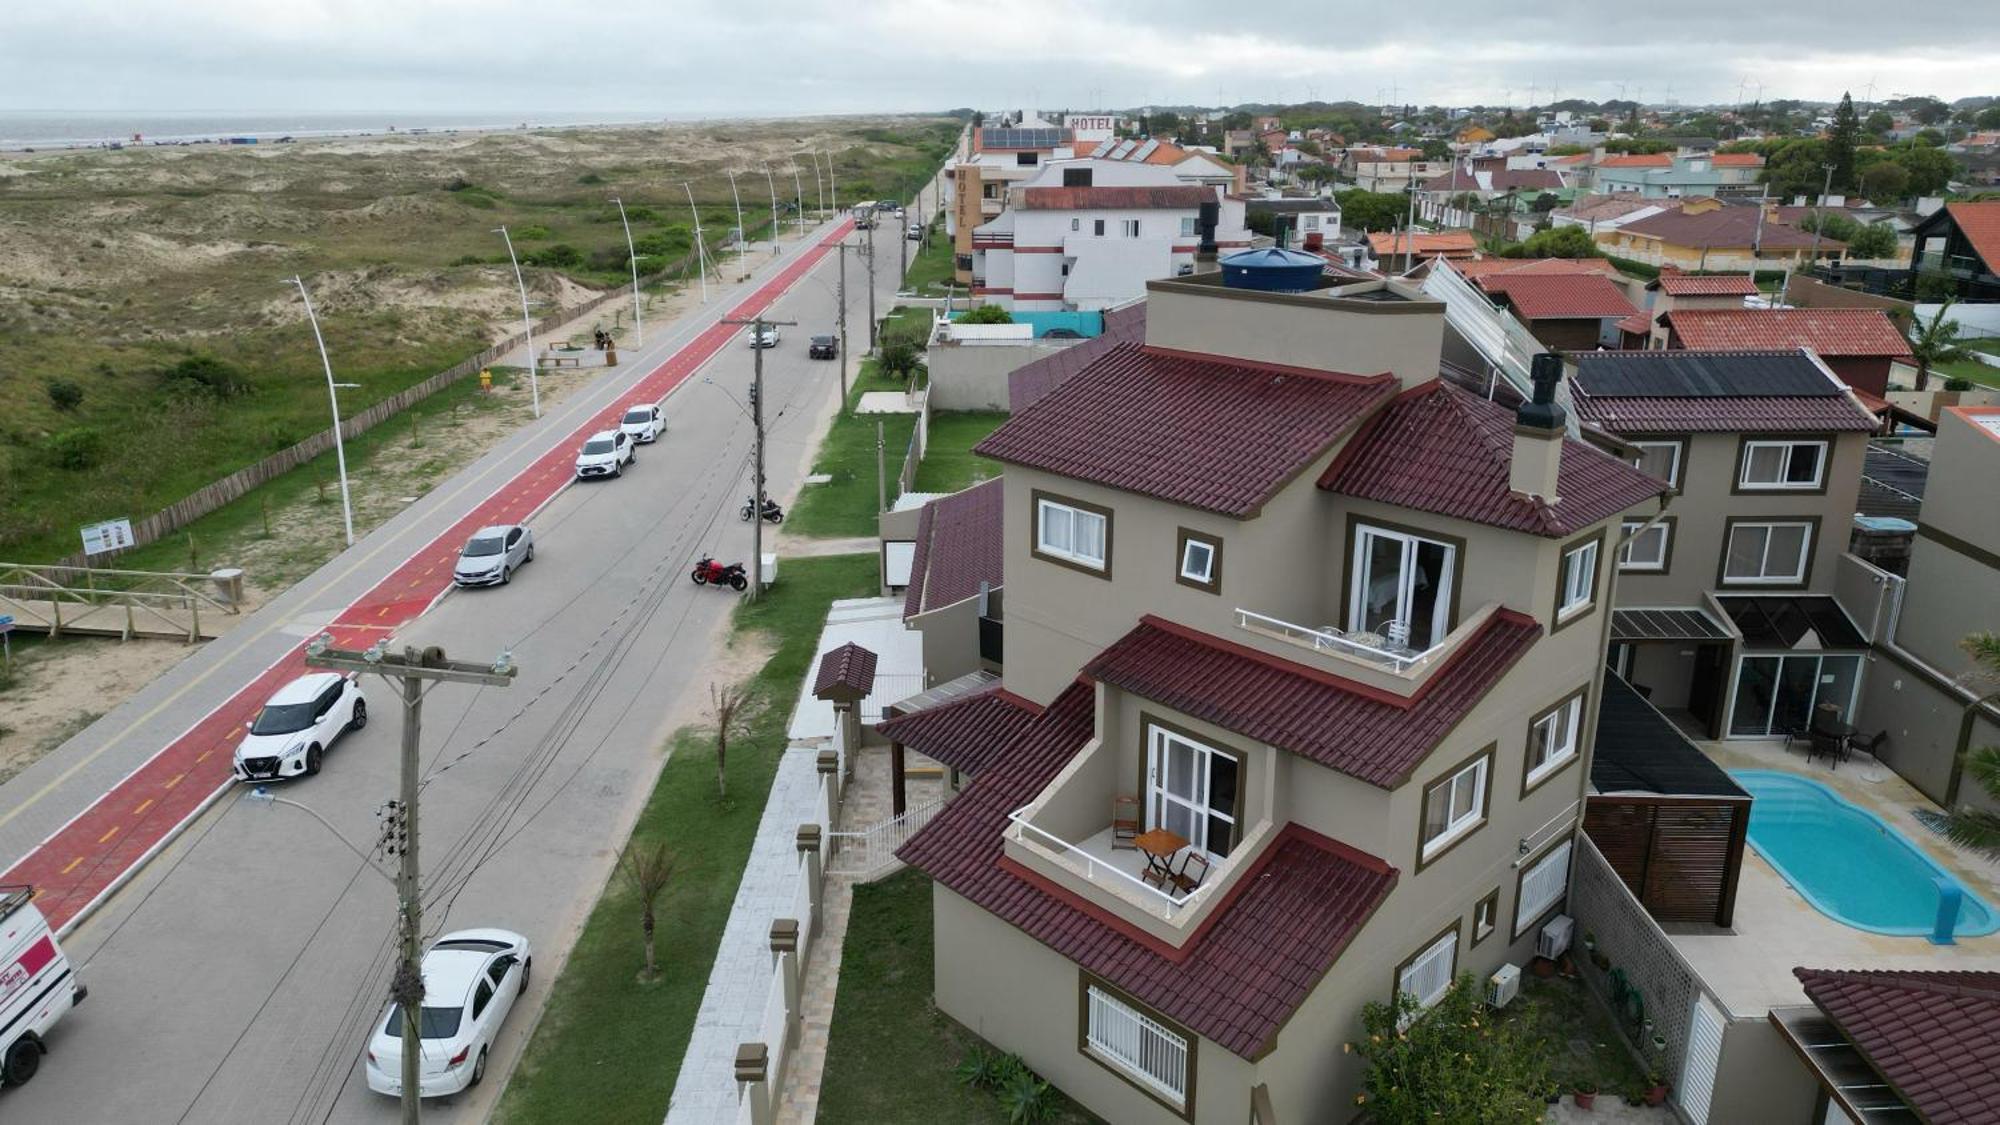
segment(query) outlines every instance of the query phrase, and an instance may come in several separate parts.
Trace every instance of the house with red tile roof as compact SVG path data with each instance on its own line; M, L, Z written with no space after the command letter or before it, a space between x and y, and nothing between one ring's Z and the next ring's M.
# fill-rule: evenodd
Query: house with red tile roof
M1617 284L1598 272L1516 272L1490 272L1473 280L1499 306L1509 309L1546 348L1588 351L1601 346L1615 346L1620 342L1619 323L1640 313Z
M999 684L970 682L882 723L882 734L971 778L897 854L933 879L935 1000L940 1008L1110 1122L1168 1122L1347 1119L1365 1066L1343 1050L1366 1004L1401 992L1428 1006L1461 974L1525 962L1564 909L1594 731L1622 526L1658 515L1666 485L1575 436L1556 397L1561 361L1538 356L1534 398L1509 408L1439 380L1445 308L1404 281L1321 277L1305 292L1260 292L1209 274L1149 282L1143 333L1097 348L977 447L1003 467L1001 527L1006 656Z
M2000 1122L2000 972L1905 969L1836 970L1799 967L1794 972L1811 1003L1772 1011L1768 1018L1811 1075L1830 1114L1843 1113L1852 1121L1903 1121L1953 1125L1993 1125Z
M1885 313L1877 309L1845 308L1678 308L1657 317L1669 349L1723 350L1808 348L1850 386L1878 397L1886 394L1891 367L1910 360L1910 344Z
M1670 265L1644 286L1644 310L1639 316L1627 318L1618 325L1623 348L1666 348L1666 334L1658 325L1658 317L1676 308L1740 309L1746 307L1746 299L1760 295L1753 276L1749 273L1687 274Z
M905 625L923 634L923 658L927 677L934 680L952 679L982 668L998 670L999 654L991 645L981 645L982 622L999 620L999 600L1004 582L1002 555L1003 516L1002 491L998 480L989 480L958 492L931 499L921 506L914 538L909 542L910 564L903 614ZM884 543L892 542L885 525Z
M1689 271L1775 269L1803 265L1812 260L1838 260L1844 252L1846 244L1789 226L1755 204L1729 204L1710 198L1684 199L1677 207L1634 218L1607 229L1600 224L1593 234L1604 252L1662 267L1670 265Z
M2000 301L2000 200L1952 201L1920 222L1913 230L1914 244L1913 267L1921 274L1942 274L1956 289L1960 300Z

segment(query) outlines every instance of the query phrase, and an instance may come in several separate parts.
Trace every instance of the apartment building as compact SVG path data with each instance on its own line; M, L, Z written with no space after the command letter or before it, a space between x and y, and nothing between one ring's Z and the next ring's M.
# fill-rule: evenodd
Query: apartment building
M1832 703L1845 722L1855 716L1870 641L1888 584L1880 572L1846 552L1868 439L1878 422L1825 363L1806 349L1752 351L1618 351L1575 354L1571 391L1577 415L1588 427L1615 437L1634 464L1674 489L1663 516L1624 528L1630 541L1616 556L1619 580L1608 661L1614 669L1668 714L1680 713L1708 738L1767 738L1803 728L1819 703Z
M1524 962L1563 903L1592 742L1622 527L1655 517L1665 485L1565 432L1555 356L1537 358L1537 394L1516 412L1438 380L1444 308L1404 283L1379 280L1285 292L1229 287L1220 273L1149 282L1144 338L1107 347L992 434L979 450L1002 463L1006 654L1002 683L885 722L883 730L972 779L899 854L934 878L936 999L941 1008L1112 1122L1331 1121L1351 1116L1364 1065L1342 1051L1368 1001L1439 998L1455 975Z
M1420 149L1403 147L1357 147L1347 149L1342 155L1338 168L1340 175L1361 189L1378 192L1401 192L1407 190L1411 184L1450 172L1453 162L1449 160L1425 161Z
M952 205L947 214L947 233L953 241L957 281L963 285L970 285L972 266L972 231L1003 212L1009 186L1035 175L1048 162L1075 158L1077 146L1071 131L1065 128L982 127L972 130L970 149L967 158L947 168L945 174L952 185Z

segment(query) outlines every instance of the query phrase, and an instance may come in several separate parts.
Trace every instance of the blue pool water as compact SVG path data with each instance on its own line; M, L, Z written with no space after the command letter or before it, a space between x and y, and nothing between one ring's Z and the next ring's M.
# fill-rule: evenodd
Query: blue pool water
M1823 913L1853 927L1884 934L1927 936L1932 932L1939 896L1934 880L1940 877L1964 892L1955 935L1976 936L2000 930L2000 914L1873 813L1851 804L1821 783L1783 772L1747 770L1730 774L1754 799L1748 832L1749 842L1794 888Z

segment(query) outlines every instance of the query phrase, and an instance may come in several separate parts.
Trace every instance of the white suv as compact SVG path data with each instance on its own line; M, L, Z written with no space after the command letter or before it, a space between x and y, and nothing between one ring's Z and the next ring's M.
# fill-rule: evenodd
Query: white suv
M659 406L652 403L640 403L629 405L621 418L620 429L638 443L649 444L656 441L665 428L664 416Z
M579 451L575 464L576 476L580 479L621 476L625 466L634 460L636 442L624 431L620 429L600 432L590 436Z
M367 721L366 702L354 677L328 671L300 676L275 693L252 722L234 751L234 776L238 781L253 782L318 774L324 751L345 732L363 728Z

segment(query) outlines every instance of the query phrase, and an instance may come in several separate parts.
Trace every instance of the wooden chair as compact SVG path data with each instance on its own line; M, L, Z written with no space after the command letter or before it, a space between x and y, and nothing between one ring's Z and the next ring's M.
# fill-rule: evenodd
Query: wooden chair
M1210 865L1207 856L1198 850L1190 849L1185 854L1179 868L1172 876L1173 885L1183 893L1190 893L1199 888L1208 873Z
M1141 805L1137 796L1122 795L1112 798L1112 848L1131 850L1136 848L1135 840L1142 830Z

